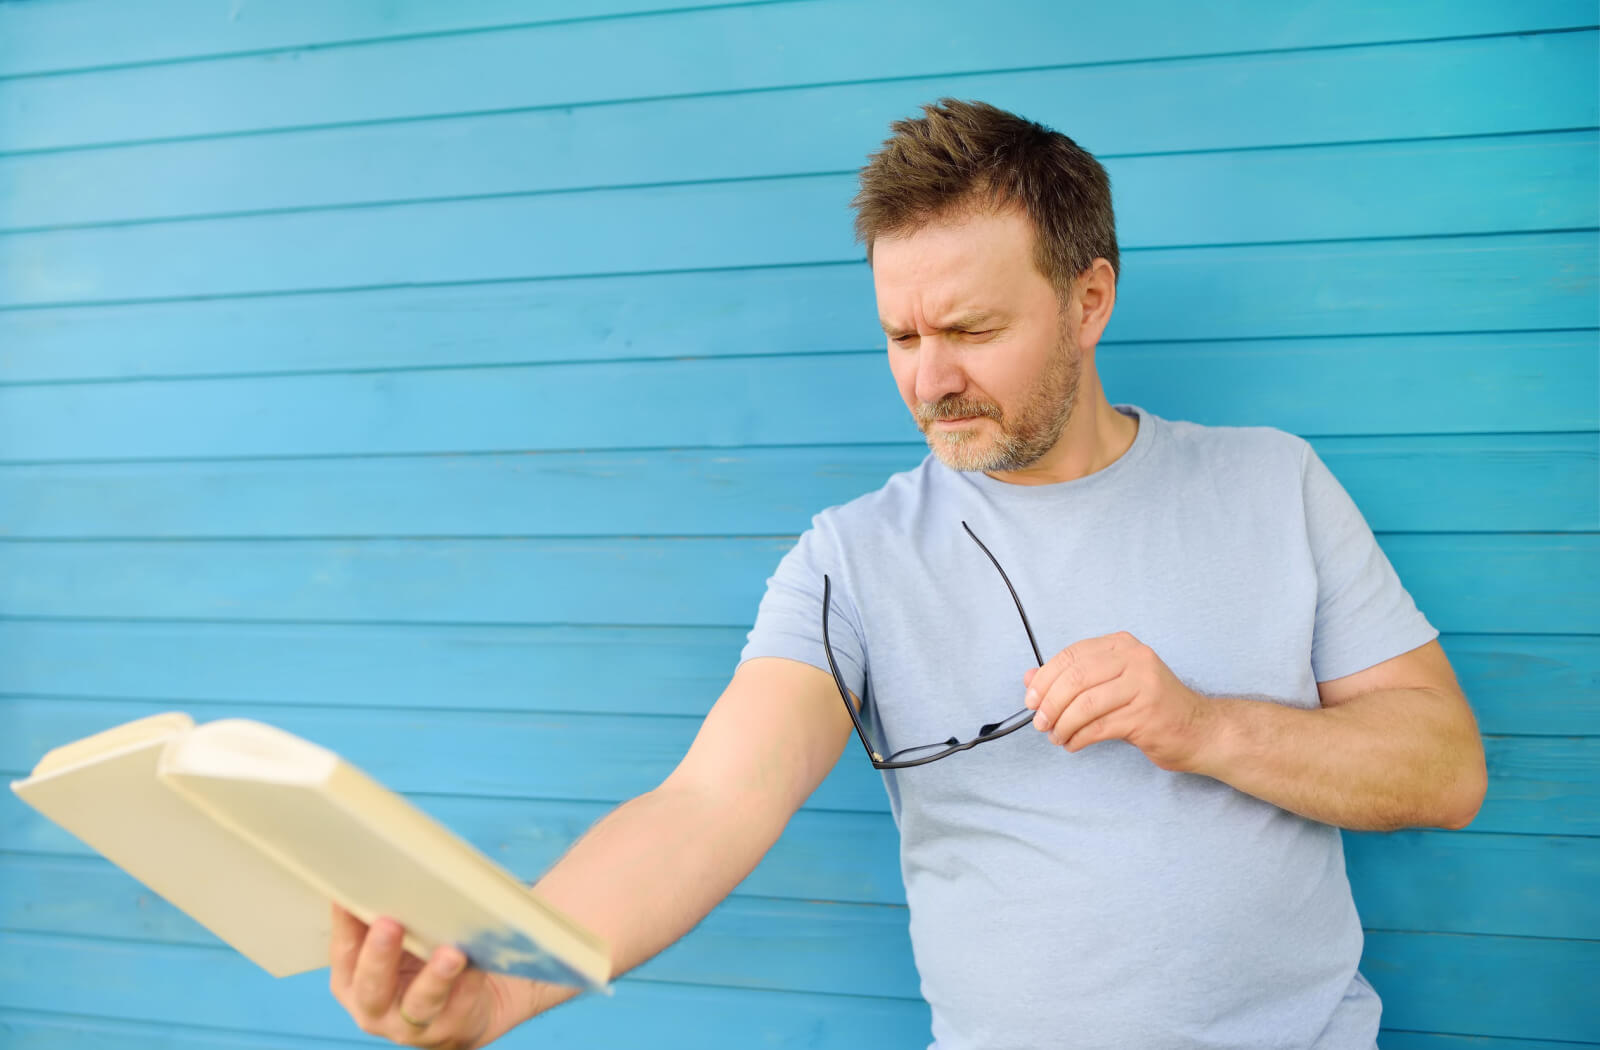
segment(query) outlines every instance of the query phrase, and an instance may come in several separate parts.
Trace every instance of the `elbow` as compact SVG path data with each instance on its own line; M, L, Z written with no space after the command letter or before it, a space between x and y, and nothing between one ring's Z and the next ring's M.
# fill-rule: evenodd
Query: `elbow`
M1446 795L1441 800L1441 810L1438 826L1453 830L1461 830L1471 824L1480 811L1486 796L1488 782L1485 758L1480 744L1473 749L1472 757L1461 763Z

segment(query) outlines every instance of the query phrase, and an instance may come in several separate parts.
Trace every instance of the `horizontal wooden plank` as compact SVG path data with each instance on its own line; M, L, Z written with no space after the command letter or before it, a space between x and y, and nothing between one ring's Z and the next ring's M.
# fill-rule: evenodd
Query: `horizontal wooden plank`
M1588 1042L1556 1041L1490 1037L1478 1035L1444 1035L1435 1033L1408 1032L1385 1029L1380 1034L1382 1050L1574 1050L1578 1047L1595 1045Z
M1567 535L1438 535L1412 534L1380 536L1380 543L1418 605L1441 631L1468 633L1600 633L1600 591L1589 585L1600 576L1600 533ZM1524 615L1516 616L1517 627L1504 626L1507 619L1493 609L1494 602L1529 603ZM1560 582L1564 573L1577 574L1568 583Z
M275 981L233 952L219 948L69 939L23 934L0 934L0 1009L63 1012L85 1011L136 1021L238 1029L284 1036L336 1038L358 1036L354 1024L328 993L325 970ZM927 1044L928 1009L920 1000L879 998L862 995L826 996L786 991L740 990L627 979L618 983L615 997L587 996L548 1013L496 1045L512 1048L584 1045L636 1045L646 1032L651 1046L697 1050L707 1045L756 1045L789 1048L858 1048L867 1040L871 1046L919 1048Z
M1600 902L1592 891L1600 877L1600 838L1525 834L1469 833L1413 830L1384 834L1344 833L1348 873L1363 926L1375 930L1547 937L1600 941Z
M413 371L0 386L0 462L386 455L715 448L767 445L918 444L922 440L894 386L881 350L848 354L538 365ZM1600 361L1594 332L1393 340L1266 344L1191 344L1107 348L1099 370L1114 400L1139 405L1164 418L1225 425L1266 425L1309 436L1386 436L1594 429L1600 424Z
M73 1009L92 999L99 1011L152 1021L173 1018L183 1022L316 1036L342 1033L348 1023L327 993L322 973L272 982L227 949L71 939L32 934L0 934L0 1007L53 1010ZM1427 1031L1452 1028L1491 1035L1563 1039L1585 1039L1595 1023L1597 1006L1585 989L1597 946L1593 942L1419 934L1369 934L1363 968L1385 999L1385 1020L1391 1026ZM788 912L752 917L726 946L707 946L708 955L720 954L735 966L729 976L749 986L756 976L737 968L738 962L772 959L775 944L791 946L796 967L810 963L818 981L838 985L845 974L860 974L866 984L850 990L865 1003L905 1003L902 1025L920 1000L869 998L867 989L915 979L902 933L887 947L874 947L857 938L858 962L828 951L808 954ZM535 1024L549 1038L557 1018L595 1006L595 1016L621 1006L653 983L642 977L622 983L614 1000L590 997ZM661 970L678 953L687 972L690 937L645 967ZM812 1025L834 1020L832 998L806 1004L825 1013L808 1019ZM692 1000L694 985L655 985ZM870 1045L898 1045L911 1034L902 1032L891 1042ZM850 1045L859 1046L862 1030L854 1029ZM597 1033L584 1029L586 1043Z
M910 955L905 907L733 896L722 903L681 942L637 972L636 977L690 983L915 998L920 994ZM182 944L222 946L214 936L110 863L80 858L0 857L0 929L16 932L53 933ZM754 952L750 931L765 928L787 940L783 951Z
M331 5L312 0L278 0L266 5L220 5L209 0L164 0L144 6L139 13L99 0L51 0L47 3L0 5L0 77L58 74L110 66L192 60L268 50L357 45L396 37L485 30L550 21L649 13L664 9L729 6L706 0L691 5L679 0L457 0L449 5L389 0L357 0ZM149 32L152 17L160 20L162 32Z
M950 87L940 78L826 84L750 95L714 94L570 109L496 112L441 119L178 141L81 151L0 155L0 229L9 229L694 180L765 177L855 170L869 146L886 135L889 124ZM1122 205L1124 188L1163 177L1160 159L1118 155L1547 131L1600 124L1600 93L1572 89L1597 80L1597 44L1593 31L1492 37L1300 52L994 73L962 78L961 92L1069 132L1108 165ZM1425 105L1392 106L1394 97L1426 99ZM1087 109L1070 101L1090 96L1099 103Z
M406 623L627 624L673 626L737 626L751 623L771 570L793 543L792 537L364 540L0 541L0 607L13 617L239 620L298 620ZM1600 633L1600 595L1588 584L1600 575L1600 534L1387 534L1379 540L1419 607L1440 630L1455 633Z
M359 707L500 710L703 716L726 685L745 640L746 628L283 624L0 619L0 695L48 694L177 704L223 702L275 705L331 705ZM1600 648L1590 636L1444 635L1442 643L1487 734L1600 735ZM596 689L593 674L598 665L627 689Z
M237 716L264 719L339 752L395 790L412 793L488 796L619 803L658 786L687 752L701 721L695 717L460 711L398 712L378 723L363 709L185 704L202 719ZM1472 826L1475 831L1600 836L1600 737L1487 737L1486 743L1490 783L1487 801ZM50 748L133 719L179 706L171 704L9 697L0 699L0 723L10 728L0 743L0 769L21 776ZM882 813L889 809L882 777L859 754L849 750L807 803L808 809Z
M1384 835L1345 833L1348 870L1358 910L1367 929L1549 937L1600 940L1600 905L1591 889L1600 873L1600 838L1567 836L1414 830ZM0 801L0 852L0 882L8 891L0 900L0 928L209 943L209 935L174 910L160 903L70 835L10 797ZM734 896L904 906L897 830L888 814L801 810L757 868L736 888ZM607 803L420 795L413 800L521 879L535 882L587 830L613 808Z
M464 794L560 800L621 802L658 786L683 758L701 724L697 717L411 711L375 722L370 712L325 708L262 708L249 705L185 705L205 719L233 716L261 718L338 752L396 791L436 794ZM9 729L0 742L0 770L22 773L50 748L129 720L177 706L164 704L0 698L0 722ZM814 809L888 812L882 776L862 761L841 762L807 803Z
M44 1011L0 1009L0 1041L10 1050L207 1050L211 1048L251 1050L351 1050L372 1047L370 1040L284 1036L206 1027L188 1027L169 1021L158 1024L95 1016L82 1012L52 1014Z
M7 234L0 238L0 307L438 282L846 262L863 257L851 234L848 205L857 188L854 174L499 197ZM1125 250L1326 239L1395 238L1589 228L1600 222L1592 187L1600 176L1595 131L1552 134L1161 156L1142 161L1118 182L1119 241Z
M1577 1041L1591 1039L1600 1029L1600 1000L1591 993L1592 977L1600 960L1600 942L1423 934L1369 933L1361 969L1384 999L1384 1026L1426 1032Z
M925 444L695 450L266 460L0 465L0 535L12 538L257 538L593 535L732 535L798 533L808 527L813 513L873 490L895 472L913 468L928 454ZM1319 438L1314 445L1377 531L1600 531L1600 434Z
M17 80L0 97L0 151L59 148L89 144L540 106L563 106L657 96L759 90L814 83L980 73L995 69L1128 61L1219 53L1377 43L1594 26L1594 14L1579 0L1509 10L1488 0L1396 6L1368 0L1327 11L1291 11L1266 0L1254 0L1207 13L1155 0L1141 0L1065 19L1047 0L1008 3L952 30L948 16L908 18L904 4L835 2L744 6L650 18L609 19L344 47L315 47L257 56ZM417 68L456 70L450 78L415 78Z
M1491 787L1482 809L1470 827L1476 830L1536 834L1600 835L1600 740L1590 737L1519 737L1487 736L1484 743Z
M0 381L255 374L383 368L813 353L881 347L871 276L863 264L458 285L0 311ZM1593 232L1142 252L1120 280L1118 308L1099 357L1103 368L1114 368L1119 355L1154 350L1124 344L1239 339L1253 341L1220 352L1274 353L1264 338L1298 337L1295 352L1334 361L1366 344L1388 358L1409 358L1436 333L1597 327L1600 247ZM1556 387L1538 391L1547 422L1530 430L1574 429L1571 406L1580 405L1590 428L1598 416L1591 385L1581 398ZM1449 336L1439 347L1432 375L1452 372L1463 351L1458 338L1494 342L1497 356L1551 336ZM1595 368L1592 335L1562 368ZM1352 340L1412 332L1420 341ZM1362 371L1351 368L1317 377L1319 384ZM1346 404L1359 404L1374 394L1370 386Z
M735 890L736 895L805 900L831 900L864 904L905 904L898 854L899 836L888 813L803 810L793 816L783 834L754 871ZM615 807L613 803L412 794L413 801L521 879L536 881L580 836ZM0 850L16 854L11 862L24 863L23 854L57 856L82 862L98 856L87 846L7 793L0 794ZM66 918L59 916L43 926L37 919L33 928L69 929ZM129 932L127 936L156 936Z
M1476 713L1482 731L1493 734L1600 735L1600 646L1592 636L1542 637L1533 636L1445 635L1441 640L1459 680Z

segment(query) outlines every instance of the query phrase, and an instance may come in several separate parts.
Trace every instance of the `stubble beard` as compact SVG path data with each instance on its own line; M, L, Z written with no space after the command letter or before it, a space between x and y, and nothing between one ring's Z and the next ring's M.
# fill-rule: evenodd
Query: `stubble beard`
M1026 469L1038 461L1056 445L1076 406L1081 370L1081 356L1062 338L1050 358L1034 394L1010 418L994 403L952 395L932 404L919 404L914 414L931 450L946 466L959 471L1005 472ZM991 439L983 435L978 426L956 431L935 431L931 425L935 420L985 417L997 424L1000 433Z

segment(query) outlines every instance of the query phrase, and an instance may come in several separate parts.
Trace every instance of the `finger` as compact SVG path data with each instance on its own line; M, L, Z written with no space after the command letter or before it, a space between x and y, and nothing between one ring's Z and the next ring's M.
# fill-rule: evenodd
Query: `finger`
M1120 677L1086 690L1073 699L1049 731L1052 743L1064 744L1086 725L1128 704L1137 692L1127 679Z
M1090 722L1078 730L1061 745L1069 752L1076 753L1094 744L1111 740L1125 740L1136 730L1137 720L1129 715L1129 708L1123 706L1104 716Z
M331 905L332 912L330 932L330 984L336 996L349 987L356 965L358 954L369 927L336 903Z
M1031 688L1038 696L1034 725L1046 733L1053 728L1057 720L1082 692L1119 677L1125 669L1125 662L1119 650L1097 639L1092 641L1103 644L1087 645L1071 659L1070 665L1047 686L1041 688L1037 679Z
M386 918L377 918L371 925L357 959L352 985L352 996L357 1009L371 1017L377 1017L387 1012L394 1001L398 985L399 967L403 950L403 929L396 921Z
M1082 640L1061 650L1035 671L1027 686L1024 699L1025 706L1036 709L1042 708L1044 699L1064 678L1070 686L1068 696L1116 675L1116 670L1106 670L1107 665L1115 666L1117 653L1123 635L1111 635Z
M444 1013L458 979L466 967L466 957L460 950L451 946L441 946L432 953L428 962L416 976L401 996L400 1007L410 1018L425 1025L434 1022Z

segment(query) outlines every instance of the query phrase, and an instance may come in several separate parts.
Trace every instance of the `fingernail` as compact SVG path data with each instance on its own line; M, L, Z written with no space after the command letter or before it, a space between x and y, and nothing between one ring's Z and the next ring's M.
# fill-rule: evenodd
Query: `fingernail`
M1038 694L1031 688L1025 692L1025 706L1031 709L1037 708L1039 699Z
M1042 730L1045 726L1046 722L1043 714L1041 710L1036 716L1033 723L1035 727Z
M449 953L437 965L438 972L445 978L453 978L465 968L466 958L461 953Z

